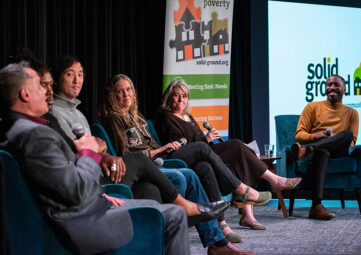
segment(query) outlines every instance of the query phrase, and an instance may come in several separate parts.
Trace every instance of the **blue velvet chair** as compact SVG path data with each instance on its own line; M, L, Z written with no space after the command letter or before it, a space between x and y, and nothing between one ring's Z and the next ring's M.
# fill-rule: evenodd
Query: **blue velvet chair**
M43 216L32 196L22 175L20 167L10 153L0 150L0 156L1 174L4 180L5 186L4 194L5 212L5 227L7 239L7 247L10 254L34 255L35 254L52 254L56 255L71 254L58 240L53 230ZM132 241L116 250L103 253L106 254L132 254L136 255L141 254L164 254L163 231L163 219L161 214L157 209L146 207L138 207L129 210L133 224L134 234ZM132 198L132 194L128 186L116 184L104 188L107 194L122 198Z
M108 153L113 156L117 156L117 154L108 135L105 130L103 126L99 123L94 123L90 126L92 135L100 138L106 142L107 146L107 153ZM178 159L166 159L168 160L164 160L164 164L163 167L166 168L187 168L187 164L183 161ZM159 140L158 135L157 138Z
M345 208L344 199L344 190L350 190L355 189L356 196L361 214L361 197L360 193L361 183L361 153L360 146L354 146L350 148L350 153L356 149L357 157L346 157L331 159L329 162L324 188L327 189L334 189L339 191L342 208ZM295 163L289 158L291 144L296 143L295 137L295 133L300 115L280 115L275 116L276 130L276 148L277 154L283 158L277 161L277 173L278 175L291 178L292 177L302 176L307 170L311 163L311 160L304 158ZM290 196L289 215L292 216L292 214L296 189L291 191ZM304 180L296 187L300 189L311 190L311 183Z

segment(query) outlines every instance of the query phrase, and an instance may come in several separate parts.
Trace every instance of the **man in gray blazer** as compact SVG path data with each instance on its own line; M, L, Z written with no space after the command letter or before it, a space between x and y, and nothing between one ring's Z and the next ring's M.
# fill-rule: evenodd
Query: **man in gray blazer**
M0 126L0 148L8 151L13 154L23 168L23 172L31 190L45 213L67 237L69 247L75 252L83 254L94 254L114 249L129 242L133 236L132 223L127 209L132 207L147 206L158 209L164 217L165 244L166 254L190 254L186 216L184 210L174 205L161 205L156 202L148 200L122 200L107 196L103 193L99 182L99 178L102 172L99 164L101 156L97 153L98 145L94 137L87 134L73 142L78 152L76 156L62 137L50 128L44 125L44 120L39 118L49 110L46 100L46 89L41 86L39 77L35 71L24 64L24 63L8 65L0 71L0 115L2 119Z

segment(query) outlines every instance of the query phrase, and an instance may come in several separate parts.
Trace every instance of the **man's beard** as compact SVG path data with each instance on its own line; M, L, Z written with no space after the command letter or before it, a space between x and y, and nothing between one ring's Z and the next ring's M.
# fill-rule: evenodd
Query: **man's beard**
M329 101L332 103L336 103L337 102L341 100L339 99L343 96L339 93L337 92L333 92L337 94L332 95L329 95L331 92L327 95Z

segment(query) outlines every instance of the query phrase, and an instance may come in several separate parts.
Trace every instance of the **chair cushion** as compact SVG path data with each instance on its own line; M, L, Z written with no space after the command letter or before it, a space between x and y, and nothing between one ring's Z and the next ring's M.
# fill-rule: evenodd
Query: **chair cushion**
M327 170L327 174L346 173L356 173L357 169L357 163L355 158L347 157L343 157L339 158L335 158L330 160L329 163ZM310 160L304 159L297 162L297 172L306 172L308 167L311 162Z

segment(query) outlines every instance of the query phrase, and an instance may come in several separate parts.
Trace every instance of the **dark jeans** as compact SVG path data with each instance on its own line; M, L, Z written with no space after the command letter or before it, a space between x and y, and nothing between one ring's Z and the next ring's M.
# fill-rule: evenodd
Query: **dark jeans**
M185 168L170 169L160 168L163 173L168 176L168 177L176 187L180 195L184 197L188 200L197 203L208 203L209 201L207 196L198 177L191 169ZM218 226L217 219L209 221L199 223L195 225L201 240L204 247L208 247L218 241L224 238L223 233Z
M186 162L189 168L193 169L198 176L208 197L211 202L221 200L221 193L224 195L231 193L240 186L241 182L223 162L219 156L211 149L211 147L203 142L194 142L181 147L178 151L165 155L166 158L180 159ZM219 217L219 221L225 220L223 215Z
M322 200L323 196L324 186L326 174L327 169L330 158L335 158L349 156L348 150L353 138L353 133L349 130L345 130L331 137L325 138L313 143L305 144L307 146L311 146L314 148L312 158L312 163L308 170L308 174L312 179L312 206L320 204Z

